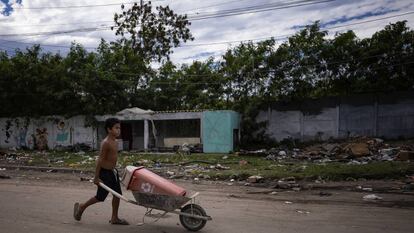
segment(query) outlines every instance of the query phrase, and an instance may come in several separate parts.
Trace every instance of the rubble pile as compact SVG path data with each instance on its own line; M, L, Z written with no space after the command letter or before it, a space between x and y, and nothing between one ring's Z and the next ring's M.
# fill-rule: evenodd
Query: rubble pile
M325 143L317 144L303 148L304 149L295 148L291 149L285 148L273 148L269 150L264 149L255 151L241 151L238 155L264 156L268 160L278 161L289 160L304 160L322 163L331 162L345 162L351 164L366 164L372 161L414 161L414 145L412 144L394 146L389 144L384 143L384 140L377 138L359 137L361 138L354 138L345 142L337 143Z

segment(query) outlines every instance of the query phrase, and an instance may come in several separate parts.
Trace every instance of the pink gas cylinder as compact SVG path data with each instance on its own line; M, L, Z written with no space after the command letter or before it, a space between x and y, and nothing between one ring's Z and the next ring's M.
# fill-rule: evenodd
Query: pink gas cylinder
M180 187L168 180L163 178L143 167L127 166L124 173L122 178L122 182L128 190L141 192L146 193L161 194L175 196L186 196L186 190Z

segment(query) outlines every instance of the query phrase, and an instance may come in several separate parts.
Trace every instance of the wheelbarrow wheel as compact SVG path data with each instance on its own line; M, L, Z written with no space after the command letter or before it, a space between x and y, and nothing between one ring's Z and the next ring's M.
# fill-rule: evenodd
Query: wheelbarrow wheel
M197 231L203 228L205 225L207 221L206 220L198 219L186 216L180 215L180 221L181 223L187 230L192 231ZM200 206L196 204L188 204L181 209L181 212L186 213L192 214L194 215L207 216L207 215L204 209Z

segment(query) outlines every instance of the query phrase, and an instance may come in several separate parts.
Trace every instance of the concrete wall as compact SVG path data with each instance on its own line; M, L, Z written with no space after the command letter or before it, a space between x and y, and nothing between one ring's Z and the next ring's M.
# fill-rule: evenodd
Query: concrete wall
M202 125L203 152L208 153L227 153L234 150L234 140L233 129L239 129L239 114L233 111L207 111L203 112Z
M79 143L85 143L95 150L97 147L96 136L97 136L95 128L91 127L85 127L85 118L82 116L78 116L70 118L66 118L59 116L48 116L35 119L33 118L0 118L0 148L27 148L31 149L40 148L46 148L53 149L59 146L67 146Z
M271 138L278 141L289 138L299 139L303 141L318 140L326 140L330 138L345 138L349 136L373 136L394 139L400 137L409 138L414 138L414 93L393 93L395 94L373 95L358 95L349 97L335 98L329 98L299 102L283 103L275 103L259 113L256 120L258 122L266 122L265 133Z

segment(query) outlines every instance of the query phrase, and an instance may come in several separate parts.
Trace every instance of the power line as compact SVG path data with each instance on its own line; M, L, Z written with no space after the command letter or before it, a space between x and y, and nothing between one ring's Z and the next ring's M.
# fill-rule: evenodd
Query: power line
M274 39L278 40L282 40L287 38L296 34L297 33L290 33L292 34L287 34L274 37L264 37L248 39L240 40L226 41L214 42L206 43L190 44L186 44L178 46L179 47L187 47L208 46L222 44L237 43L242 42L253 41L257 41L274 38ZM386 19L394 18L403 16L408 15L414 14L414 11L409 11L411 12L406 12L399 14L377 18L375 19L362 21L353 23L335 26L331 27L326 27L322 29L328 30L345 27L363 24L372 22L379 21ZM46 47L69 48L72 46L59 45L41 44L40 44L39 45ZM38 44L36 43L32 43L22 42L10 40L0 39L0 41L4 41L6 42L13 43L17 42L18 43L31 45ZM83 47L86 49L96 49L96 47Z
M184 47L203 46L207 46L211 45L224 44L242 42L253 41L269 39L273 38L277 40L280 40L285 39L291 36L296 35L296 33L290 33L292 34L287 34L274 37L264 37L241 40L225 41L206 43L192 44L188 44L180 46L178 47ZM327 30L345 27L357 25L367 23L378 21L380 21L386 19L394 18L406 15L414 14L414 11L410 11L412 12L407 12L400 14L385 17L369 20L363 21L347 24L330 27L321 28Z
M69 30L53 31L41 32L28 33L24 33L4 34L0 34L0 36L5 37L25 36L29 36L46 35L52 35L65 34L79 32L85 32L98 31L111 29L111 27L117 27L115 26L104 26L100 27L82 28L73 29Z
M238 12L247 10L259 8L268 7L268 5L275 6L279 6L280 2L276 3L260 5L242 8L238 8L229 10L226 10L225 13L231 13L232 11L236 11ZM336 0L317 0L320 2L315 2L315 0L300 0L300 1L288 3L283 3L285 4L280 7L285 7L288 5L292 5L292 6L289 7L296 7L300 5L294 5L295 4L301 2L309 2L306 4L314 4L322 2L327 2L334 1ZM48 24L38 25L40 24L34 25L10 25L13 26L20 26L24 27L29 26L46 26L57 25L55 26L64 25L69 25L78 24L76 23L72 23L70 24ZM196 20L202 20L198 17L207 17L212 18L212 16L217 17L221 17L222 13L218 12L213 15L209 14L208 14L204 16L202 15L198 15L193 19ZM81 24L88 23L105 23L114 22L112 21L96 21L92 22L85 22ZM272 10L283 9L285 8L272 8ZM192 17L188 17L188 19L192 19ZM250 13L257 13L255 12L247 12Z
M11 25L9 26L18 27L37 27L52 26L56 26L80 24L100 23L110 23L114 21L105 20L107 21L95 21L85 22L69 23L51 24L35 24L17 25ZM223 5L235 2L245 1L247 0L238 0L236 1L231 1L219 4L211 5L204 7L198 8L194 8L191 10L204 9L205 9L210 7ZM260 5L256 6L253 7L264 6L266 5L264 5ZM307 1L316 1L314 0L305 0ZM185 10L188 11L192 11L190 10ZM186 12L182 13L185 14L185 13ZM240 9L242 8L237 8Z
M214 13L207 15L188 17L189 20L193 21L209 19L213 18L217 18L233 16L246 14L263 12L284 9L298 7L318 4L323 3L331 2L336 0L327 0L313 1L309 1L303 0L305 1L300 1L286 4L282 5L278 5L262 7L251 7L243 9L243 8L233 10L229 10L224 12Z
M25 36L42 35L44 34L49 35L53 35L71 33L84 31L82 32L95 31L106 30L111 29L108 27L97 27L93 28L87 28L75 29L64 31L54 31L46 32L28 33L24 34ZM402 16L407 15L414 14L414 10L410 12L407 12L400 14L383 17L375 19L358 22L330 27L323 28L326 29L332 29L350 26L378 21ZM182 45L177 47L186 47L205 46L232 43L248 41L264 40L265 39L275 38L275 37L260 37L262 38L257 38L241 40L226 41L206 43L192 44ZM58 45L40 44L41 45L47 47L51 47L70 48L71 46ZM289 34L278 36L276 38L284 39L297 33L293 33ZM3 34L2 36L18 36L23 34ZM17 41L0 39L1 41L10 42L15 42L20 43ZM21 43L23 44L37 44L39 43ZM97 48L91 47L84 47L90 49L95 49Z
M55 35L72 33L77 32L87 32L94 31L107 30L111 29L111 26L108 25L100 27L85 28L81 28L63 31L51 31L45 32L23 33L0 34L0 36L5 37L23 36L42 35L46 34L49 35ZM249 11L254 8L261 7L269 5L269 4L265 5L261 5L252 7L248 7L244 9L244 11L239 12L244 8L233 9L237 11L233 12L234 13L228 12L224 15L220 14L210 15L199 17L193 18L189 17L188 19L199 20L220 17L224 17L241 14L248 13L257 13L262 11ZM314 0L302 0L300 1L286 4L281 6L275 7L268 9L265 8L264 10L273 10L282 9L301 6L306 5L335 1L336 0L325 0L314 2ZM295 4L302 2L306 2L302 4ZM276 5L273 2L272 6ZM247 12L245 11L247 8Z
M126 5L137 4L136 0L132 2L122 2L106 4L100 4L82 5L63 6L48 6L30 7L18 7L13 9L24 10L34 10L53 9L64 9L81 8L100 7L114 6L117 5ZM153 2L164 1L162 0L150 0Z
M232 0L234 1L230 1L222 3L215 4L211 5L203 6L196 8L187 9L183 10L184 14L186 12L191 12L197 10L206 9L214 7L219 6L230 4L235 2L239 3L243 1L247 1L245 0Z
M104 21L86 21L82 22L68 23L48 24L18 24L8 25L11 27L40 27L57 26L73 25L86 24L104 23L113 23L113 20L106 20ZM105 25L100 25L103 26Z

